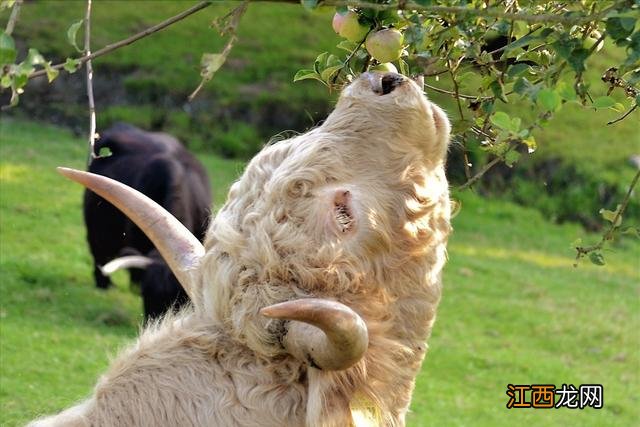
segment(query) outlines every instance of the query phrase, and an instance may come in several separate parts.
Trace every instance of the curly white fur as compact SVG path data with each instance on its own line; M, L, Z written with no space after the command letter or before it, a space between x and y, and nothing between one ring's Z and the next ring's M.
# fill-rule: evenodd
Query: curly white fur
M384 425L402 426L433 323L441 291L441 271L445 262L450 209L444 162L450 129L446 115L426 98L416 84L408 80L386 96L372 92L368 78L359 78L344 90L334 111L318 129L268 146L251 161L240 180L231 187L228 200L212 222L205 242L206 254L199 268L192 273L195 290L194 307L147 328L133 346L120 355L100 380L91 399L56 416L36 421L31 425L46 426L346 426L352 423L350 404L356 396L377 406ZM288 322L261 317L258 310L271 304L309 296L336 300L352 308L365 320L369 334L369 347L361 361L344 371L322 371L289 354L281 344ZM347 226L340 222L336 208L346 215Z

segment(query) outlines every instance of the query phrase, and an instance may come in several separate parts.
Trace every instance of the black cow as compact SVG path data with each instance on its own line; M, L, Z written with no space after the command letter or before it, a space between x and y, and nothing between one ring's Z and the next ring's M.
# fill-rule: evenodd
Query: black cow
M208 176L203 166L182 145L178 140L167 134L147 132L127 124L117 124L107 130L95 144L95 155L103 154L91 161L88 171L109 177L132 187L145 194L169 211L202 241L210 214L211 194ZM102 272L101 267L114 259L132 252L144 255L153 260L145 269L130 268L132 281L143 284L143 295L146 317L155 317L157 310L147 311L147 307L171 307L182 290L173 275L155 251L153 245L133 223L112 205L91 191L86 191L84 195L84 216L87 229L87 238L94 261L94 274L96 285L106 290L111 284L110 278ZM157 292L153 292L151 275L163 278L164 282L158 281L156 285ZM111 152L109 156L104 155L105 148ZM175 298L168 301L164 298ZM175 291L167 291L175 287Z

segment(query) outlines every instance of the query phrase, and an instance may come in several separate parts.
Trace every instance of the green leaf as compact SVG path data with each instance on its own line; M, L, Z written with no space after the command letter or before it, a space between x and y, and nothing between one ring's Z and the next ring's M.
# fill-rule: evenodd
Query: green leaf
M343 40L336 46L337 48L345 50L349 52L352 52L357 46L357 44L353 42L351 42L347 40Z
M201 60L201 76L206 79L211 79L216 72L220 69L226 60L226 55L222 54L203 53Z
M40 65L45 63L44 57L35 49L33 48L28 49L28 54L26 59L24 62L29 65L33 66L36 65Z
M520 117L513 117L511 120L511 125L509 129L510 130L514 133L518 133L520 129L521 123L522 121Z
M601 252L592 252L589 254L589 258L592 263L596 265L601 266L605 265L605 261L603 256Z
M16 58L15 44L11 36L3 32L0 36L0 64L10 64L14 62Z
M25 77L29 75L35 71L35 70L34 66L30 64L31 63L26 60L19 63L15 69L15 71L16 75L25 76Z
M318 4L318 0L300 0L303 7L307 10L312 10L316 8Z
M504 160L505 164L509 167L511 167L518 161L520 157L520 153L518 151L512 150L506 153Z
M611 108L612 109L615 111L620 113L624 111L625 110L625 106L621 103L620 102L616 102Z
M631 17L609 17L606 22L606 32L616 41L627 38L633 32L636 22L637 18Z
M589 55L589 50L582 48L574 50L571 54L567 59L567 61L572 68L573 68L575 72L579 73L584 72L586 68L584 64Z
M504 94L504 85L498 80L494 80L494 81L490 83L489 87L494 95L495 97L499 99L505 103L508 103L508 100Z
M506 58L508 53L514 50L527 45L533 41L539 38L539 35L534 32L534 33L527 35L516 40L509 44L504 47L504 51L501 58L502 59Z
M80 63L79 59L67 58L65 63L63 67L66 71L72 74L76 72L79 67Z
M336 56L336 55L330 54L332 55L329 55L326 62L326 66L328 67L332 67L338 65L342 66L343 64L339 57Z
M15 90L16 88L18 93L23 93L20 89L24 87L28 82L28 74L19 74L14 76L13 85L12 85Z
M528 136L528 137L523 139L522 142L523 143L527 146L528 152L530 154L536 151L537 147L537 143L533 135Z
M313 70L305 69L300 69L295 75L293 81L295 82L308 79L314 79L320 81L322 81L320 75Z
M0 79L0 87L5 88L5 89L10 87L12 83L12 78L10 74L4 74Z
M12 8L16 1L17 0L4 0L0 1L0 10Z
M83 24L84 23L84 19L82 19L70 25L68 29L66 34L67 36L67 40L78 52L82 52L82 51L78 46L76 40L77 33L79 29Z
M570 246L572 248L576 248L581 246L582 244L582 238L578 238L572 242Z
M317 57L315 61L314 62L314 68L315 72L320 73L320 67L324 68L326 66L327 58L330 54L328 52L324 52L317 56Z
M513 78L517 77L529 70L530 66L527 64L521 63L520 63L512 65L507 72L507 76L512 79Z
M524 77L519 77L514 84L513 89L516 93L524 97L525 96L531 99L535 99L537 94L540 89L540 84L534 85L527 79Z
M329 81L343 66L344 65L340 64L338 65L330 66L323 70L320 74L322 80L328 83Z
M613 107L616 103L616 102L612 97L608 96L600 96L602 97L595 98L593 101L593 107L598 109L603 108L608 108Z
M453 122L452 131L452 133L457 135L461 134L465 132L473 126L473 122L469 120L465 119L463 120L457 120Z
M559 94L551 89L546 88L539 91L537 95L537 102L541 107L547 111L556 111L560 107L561 103L561 98Z
M640 228L634 227L626 227L625 229L621 231L621 234L626 235L630 235L634 237L640 238Z
M399 59L398 62L400 70L400 73L404 75L409 75L409 66L406 61L402 60L404 59Z
M511 125L511 119L507 113L500 111L497 112L491 116L490 121L496 126L502 129L508 129Z
M613 211L605 209L600 209L599 212L602 217L606 220L612 223L614 223L614 227L619 227L622 221L622 215L618 216L616 220L616 217L622 205L618 205L615 211Z
M44 64L44 66L48 80L49 84L50 83L59 75L59 70L55 69L51 67L51 62L49 61Z
M563 99L567 101L577 101L577 95L575 91L574 87L566 82L560 82L557 87L556 91L560 96Z
M462 201L460 200L455 199L451 199L451 211L450 216L451 218L455 218L461 211L462 207Z

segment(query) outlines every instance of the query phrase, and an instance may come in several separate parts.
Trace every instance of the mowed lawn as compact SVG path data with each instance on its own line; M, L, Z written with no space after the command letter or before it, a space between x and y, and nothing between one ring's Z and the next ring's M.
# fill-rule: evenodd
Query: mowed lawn
M408 426L506 425L631 426L640 424L640 294L640 243L627 237L606 254L607 266L597 267L584 263L574 269L570 243L578 237L596 241L597 235L588 236L577 225L554 225L546 222L538 212L499 201L482 199L469 192L458 196L464 207L454 221L455 231L450 242L443 297L424 368L417 382ZM60 410L87 396L112 355L134 338L142 318L140 298L129 289L126 273L116 275L117 288L104 292L94 289L81 212L81 188L56 174L55 165L84 168L87 142L55 127L2 118L0 132L0 425L21 425L40 414ZM506 384L603 384L604 408L600 410L540 409L506 409ZM242 164L208 155L199 155L210 171L218 208L224 199L228 185L242 171Z

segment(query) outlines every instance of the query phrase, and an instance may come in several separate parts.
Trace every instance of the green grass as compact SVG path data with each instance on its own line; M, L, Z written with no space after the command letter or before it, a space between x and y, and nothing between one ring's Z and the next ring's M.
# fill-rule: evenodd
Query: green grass
M568 244L586 232L572 224L560 226L547 223L537 211L465 193L460 196L464 208L454 222L455 231L450 242L443 298L424 367L418 379L408 426L506 425L540 425L631 426L639 423L640 360L639 243L630 239L621 241L607 256L605 268L585 264L573 269L573 253ZM56 174L53 167L61 165L83 168L87 143L58 128L2 118L0 132L0 425L20 425L40 414L59 410L87 396L112 355L135 336L141 317L141 299L129 290L125 274L116 277L117 288L104 293L94 288L81 215L81 188ZM506 410L507 383L604 384L605 404L603 410ZM210 172L218 206L224 198L228 184L241 172L242 164L199 154Z
M446 268L444 294L424 367L417 384L409 425L418 426L442 425L447 426L545 425L624 426L636 425L640 419L638 400L640 364L638 327L640 320L638 293L640 281L640 247L637 242L623 241L607 256L608 266L600 268L583 263L577 269L572 267L573 253L568 243L585 233L575 225L551 225L537 212L504 202L484 200L467 194L463 198L463 209L454 222L455 231L449 245L449 262ZM586 409L582 411L563 409L544 410L506 409L506 385L510 384L603 384L606 404L602 410Z
M311 97L325 98L324 87L307 82L299 85L306 91L292 90L288 85L299 68L309 67L317 55L324 50L334 50L339 39L331 27L332 11L307 12L297 4L251 4L239 25L238 40L226 65L205 88L205 92L224 102L235 100L240 86L244 97L252 97L262 92L268 92L270 97L294 102ZM128 72L124 83L144 93L144 87L160 87L170 95L186 96L195 88L200 80L200 59L203 52L220 53L228 37L221 37L210 24L215 18L223 16L239 3L230 1L220 1L190 17L132 45L94 60L96 80L102 67ZM154 1L152 7L149 1L128 2L116 1L99 1L94 3L92 10L92 45L94 49L125 38L191 7L196 2L174 1ZM59 59L78 55L67 41L66 32L70 24L84 17L85 2L72 0L62 2L46 0L24 5L14 37L27 41L28 45ZM77 39L82 41L82 30Z
M331 27L332 11L308 12L296 4L251 4L238 27L238 39L225 64L191 104L185 109L187 97L200 82L200 64L202 53L219 53L228 39L211 27L211 21L228 13L238 2L220 1L192 16L131 45L94 60L94 80L99 130L119 120L128 121L148 129L161 123L163 129L194 145L231 157L247 158L258 150L262 141L285 129L303 130L324 117L332 99L323 86L309 81L292 84L297 69L309 68L320 51L335 50L339 39ZM69 25L84 17L84 1L45 1L24 3L14 36L19 46L35 48L56 62L79 55L67 41L66 32ZM95 49L125 38L191 7L196 2L176 1L94 1L92 13L92 45ZM76 123L83 113L76 102L54 97L44 104L28 87L20 103L40 112L40 117L63 117L65 123ZM56 84L65 86L61 92L74 93L83 76L78 74L61 76ZM8 18L8 12L0 15L0 26ZM241 135L236 131L239 127L245 130ZM83 40L81 30L76 38ZM20 114L20 108L11 113Z

